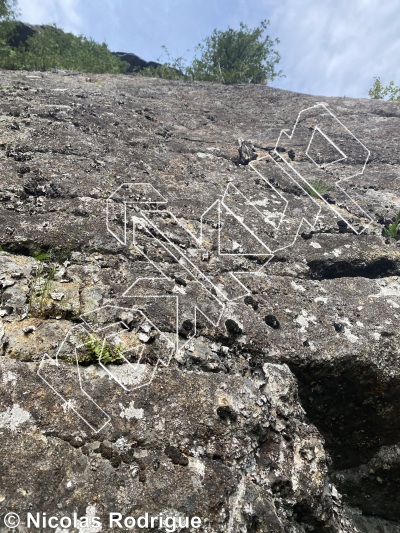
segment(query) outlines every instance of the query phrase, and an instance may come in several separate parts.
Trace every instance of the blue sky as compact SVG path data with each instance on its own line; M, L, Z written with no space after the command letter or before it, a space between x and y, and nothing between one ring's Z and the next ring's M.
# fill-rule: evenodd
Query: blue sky
M287 76L270 84L276 87L316 95L366 97L376 75L386 84L393 80L400 86L400 0L146 0L19 0L21 19L34 24L54 22L64 30L83 34L101 42L106 41L110 49L116 51L132 52L147 60L157 60L162 54L162 44L167 47L172 56L183 56L190 60L196 45L213 32L214 28L224 30L228 27L237 28L241 20L252 28L265 18L270 20L269 34L272 38L279 37L280 43L277 48L282 58L280 67Z

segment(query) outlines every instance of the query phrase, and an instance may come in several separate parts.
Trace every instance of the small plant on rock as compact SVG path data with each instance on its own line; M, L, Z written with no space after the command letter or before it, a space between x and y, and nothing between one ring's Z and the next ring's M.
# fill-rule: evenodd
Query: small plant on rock
M35 250L32 255L36 261L47 261L51 259L53 254L51 250L47 251L42 249L43 248L39 248Z
M400 240L400 212L399 212L396 217L394 222L389 224L388 226L384 228L383 232L384 236L396 239L396 240Z
M44 315L49 296L56 271L56 266L47 262L49 258L36 259L43 262L36 270L36 273L30 290L29 303L29 315L40 317Z
M332 190L330 186L325 182L321 180L316 180L311 182L310 182L309 186L306 187L307 192L310 196L314 198L318 198L321 196L327 195L332 192Z
M123 361L123 355L124 345L118 342L109 342L99 337L92 334L89 334L81 339L84 345L84 354L83 352L77 360L81 363L87 364L94 363L101 363L105 365L115 363L119 363Z

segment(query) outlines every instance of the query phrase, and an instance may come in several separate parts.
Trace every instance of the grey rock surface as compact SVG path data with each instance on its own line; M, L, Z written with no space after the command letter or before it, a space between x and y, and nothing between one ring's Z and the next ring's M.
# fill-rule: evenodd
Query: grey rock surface
M1 466L0 513L40 511L59 516L102 517L102 531L117 531L107 525L107 512L118 511L127 517L143 514L201 517L204 532L395 532L399 530L399 388L400 241L383 235L383 229L400 211L399 103L309 96L263 87L174 82L136 77L101 75L101 85L78 73L46 73L2 72L0 86L0 369L3 386L0 401ZM283 130L292 131L300 112L310 108L297 122L301 136L277 140ZM314 126L321 117L330 122L329 139ZM318 193L315 177L330 184L329 192ZM117 357L111 364L97 360L99 349L102 357ZM122 361L118 345L129 346ZM339 164L335 152L347 154ZM90 531L82 526L67 531Z

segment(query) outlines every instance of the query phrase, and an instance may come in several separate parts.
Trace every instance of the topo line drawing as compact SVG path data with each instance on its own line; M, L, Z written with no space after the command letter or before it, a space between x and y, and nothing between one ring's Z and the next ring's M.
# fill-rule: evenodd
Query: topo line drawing
M107 199L105 217L107 231L122 246L141 256L151 273L139 272L118 298L116 305L107 305L81 316L82 323L71 328L53 360L45 353L37 373L64 403L65 408L74 411L93 432L100 432L112 419L93 399L79 367L79 351L84 347L83 336L100 336L103 351L107 343L124 336L122 355L124 371L120 372L99 360L99 367L113 382L127 392L150 385L159 367L167 367L175 354L184 355L197 333L197 324L200 317L214 326L219 325L228 304L239 301L251 293L242 276L256 276L265 272L268 264L278 251L294 247L302 231L315 230L324 206L357 234L362 233L372 222L372 218L353 196L352 181L363 175L371 152L322 102L300 111L291 131L281 130L272 153L249 163L253 175L226 184L220 197L199 214L198 228L190 228L169 210L167 197L150 183L123 182ZM154 331L159 343L158 355L150 373L144 359L144 346L135 344L137 339L147 338ZM323 175L338 195L338 202L331 204L312 184ZM157 322L160 306L168 311L172 333L163 333L163 325ZM68 357L74 361L75 373L73 383L65 381L64 360ZM122 314L136 316L137 336L133 335L129 324L116 318ZM285 183L296 187L302 194L301 201L294 195L287 195L283 192ZM190 324L186 337L179 336L180 323ZM247 257L246 270L237 269L237 261ZM183 273L188 280L178 287L176 281ZM364 221L361 228L352 221L353 215ZM254 186L254 176L258 178L258 186Z

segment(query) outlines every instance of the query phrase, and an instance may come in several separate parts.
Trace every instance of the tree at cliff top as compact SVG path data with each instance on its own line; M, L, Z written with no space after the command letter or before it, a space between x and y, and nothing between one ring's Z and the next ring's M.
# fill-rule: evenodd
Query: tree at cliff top
M271 81L282 74L281 71L276 71L276 66L280 60L280 55L273 47L279 43L278 39L272 40L265 32L270 22L264 19L257 28L251 29L244 23L240 23L240 30L234 30L230 28L225 31L214 30L211 36L207 37L202 44L198 45L197 50L200 54L199 58L195 58L190 69L194 80L216 81L228 84L237 83L252 83L259 84Z
M395 85L393 80L386 86L382 85L381 81L379 77L374 77L374 83L372 87L369 91L369 96L373 99L386 99L392 101L396 100L400 100L400 87Z
M196 47L197 55L189 66L184 66L183 58L171 59L165 46L164 50L169 60L159 67L151 67L142 71L142 75L173 79L183 79L218 82L228 84L245 83L262 84L281 76L283 72L275 70L280 60L280 55L275 49L275 45L279 43L278 39L273 40L265 33L270 21L264 20L253 30L242 22L238 31L231 28L225 31L216 30L200 44Z

